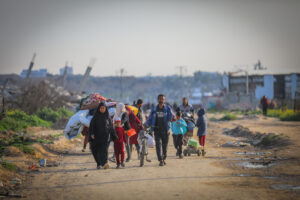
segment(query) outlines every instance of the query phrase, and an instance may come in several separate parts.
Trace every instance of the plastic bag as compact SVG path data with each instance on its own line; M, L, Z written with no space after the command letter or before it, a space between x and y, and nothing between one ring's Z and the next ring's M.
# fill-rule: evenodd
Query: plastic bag
M91 119L94 117L91 115L89 115L85 117L84 116L80 116L79 121L80 119L80 121L84 126L89 127L90 125Z
M155 144L155 142L154 138L150 135L148 133L147 138L148 136L148 142L147 140L148 144L149 149L150 148L154 148Z
M115 115L116 109L112 107L113 108L109 108L108 110L110 118L111 117L113 117Z
M65 129L65 135L67 139L71 139L75 138L78 134L80 134L83 128L83 125L80 120L82 117L86 117L88 114L89 110L80 110L71 117L68 122Z

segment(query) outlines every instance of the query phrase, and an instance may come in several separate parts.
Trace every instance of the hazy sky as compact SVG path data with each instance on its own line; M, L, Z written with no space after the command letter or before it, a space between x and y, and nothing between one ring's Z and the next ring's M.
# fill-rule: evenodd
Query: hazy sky
M37 53L34 69L47 68L50 73L57 74L66 61L72 62L75 74L83 73L92 57L98 59L91 72L95 76L115 75L117 70L125 67L128 75L168 75L178 73L176 66L182 65L187 67L187 74L191 74L197 70L222 72L232 70L234 65L252 66L257 60L261 59L262 64L268 67L267 73L279 73L300 72L300 0L225 0L215 1L211 0L195 1L179 0L161 1L125 1L52 0L0 0L0 73L20 73L22 69L27 68L34 51Z

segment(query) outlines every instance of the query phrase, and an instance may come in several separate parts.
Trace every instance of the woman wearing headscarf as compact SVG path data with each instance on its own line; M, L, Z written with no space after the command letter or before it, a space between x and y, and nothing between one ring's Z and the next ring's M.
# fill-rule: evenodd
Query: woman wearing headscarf
M114 121L118 116L121 120L121 124L125 131L126 132L131 128L129 121L129 116L125 106L123 103L118 103L116 106L116 110L114 118ZM130 145L128 141L126 145L126 151L127 155L126 162L128 162L130 161L130 157L131 153ZM128 135L126 134L126 138L129 142L129 139Z
M101 102L98 107L91 121L89 129L90 137L90 145L92 153L97 164L97 169L100 169L102 166L105 170L109 168L108 161L108 149L110 141L114 141L118 138L115 132L111 118L109 116L108 110L105 104L106 103Z
M126 108L126 109L128 113L129 117L129 121L131 128L133 128L135 130L136 134L130 137L129 144L130 142L130 152L129 159L131 159L132 147L134 145L135 145L137 152L138 158L139 160L139 151L140 147L138 143L138 134L143 128L143 126L141 122L138 117L134 114L134 112L127 107Z

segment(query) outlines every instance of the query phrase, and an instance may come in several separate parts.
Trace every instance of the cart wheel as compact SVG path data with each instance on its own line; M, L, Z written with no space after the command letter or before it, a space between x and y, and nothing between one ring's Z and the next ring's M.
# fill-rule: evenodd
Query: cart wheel
M201 155L200 150L197 150L197 155L200 156Z
M183 153L185 157L186 155L187 157L187 150L185 149Z

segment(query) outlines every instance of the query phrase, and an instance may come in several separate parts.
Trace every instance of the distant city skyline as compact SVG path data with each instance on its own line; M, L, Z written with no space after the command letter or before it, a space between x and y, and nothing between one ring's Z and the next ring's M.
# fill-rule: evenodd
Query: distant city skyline
M0 0L0 74L7 74L11 73L20 74L22 70L27 68L34 52L37 54L33 70L45 68L52 74L59 74L59 69L65 66L66 60L73 69L73 74L83 74L91 59L97 59L90 75L97 76L115 76L120 68L125 68L128 75L138 76L153 75L170 75L179 74L178 66L185 66L187 70L186 75L192 75L194 71L224 72L233 71L247 66L253 74L253 66L259 59L268 69L259 73L285 73L300 72L300 1L294 0L270 0L252 1L248 0L176 1L103 1L89 0L85 1L73 0Z

